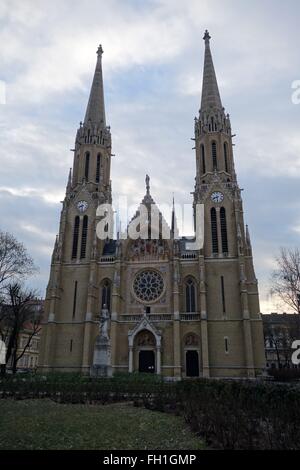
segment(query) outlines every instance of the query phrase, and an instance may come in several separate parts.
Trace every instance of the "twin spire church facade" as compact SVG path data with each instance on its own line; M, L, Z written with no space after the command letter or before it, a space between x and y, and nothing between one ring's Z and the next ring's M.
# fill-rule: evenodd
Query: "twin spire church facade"
M242 198L235 171L230 120L222 105L210 48L210 36L206 30L204 37L205 50L201 106L195 125L196 173L194 193L194 209L198 203L204 205L204 244L201 250L187 250L187 238L174 236L174 217L170 239L164 239L159 231L155 237L100 240L97 236L96 227L99 219L96 213L99 204L112 203L110 174L112 150L110 127L106 124L102 69L102 46L97 50L97 62L85 118L78 129L75 142L73 168L70 172L61 214L59 229L53 252L45 305L46 319L43 331L40 355L40 367L44 370L79 371L89 375L95 364L97 346L107 362L109 373L124 372L153 372L175 380L185 377L246 377L253 378L262 374L265 366L263 330L259 304L258 286L253 264L251 243L248 229L244 222ZM149 180L147 176L145 197L142 202L149 212L156 204L151 194ZM99 344L99 318L105 321L105 341Z

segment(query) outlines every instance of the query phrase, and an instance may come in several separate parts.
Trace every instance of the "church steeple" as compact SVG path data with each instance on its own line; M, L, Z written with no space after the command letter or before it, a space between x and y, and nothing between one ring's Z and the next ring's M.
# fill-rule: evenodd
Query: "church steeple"
M101 44L97 51L97 62L90 94L84 121L84 124L86 124L90 121L94 124L102 124L103 127L106 127L105 111L104 96L103 77L102 68L102 61L103 49Z
M97 51L97 61L84 121L80 122L80 126L77 132L75 143L74 155L72 187L82 183L89 184L89 190L97 192L102 195L104 200L110 200L110 177L111 155L111 136L110 127L106 125L104 93L102 66L102 60L103 50L101 44Z
M205 42L205 55L204 59L203 80L202 92L201 105L201 111L208 111L212 108L216 110L222 110L223 108L221 100L216 76L210 47L210 40L211 38L208 31L206 30L203 38Z
M102 60L103 50L101 44L97 51L97 61L93 80L85 116L84 121L80 123L80 127L77 132L76 141L76 146L84 144L92 144L101 145L106 149L111 148L111 141L110 128L106 124L104 93L102 66Z
M202 95L201 97L201 107L199 111L199 117L195 123L195 131L196 137L198 137L209 132L219 132L231 134L231 129L229 115L225 114L225 110L222 104L212 57L210 46L210 41L211 37L206 29L203 39L205 43L204 66L203 71Z
M197 169L196 182L196 193L199 193L200 186L207 183L206 178L216 173L220 174L228 183L231 179L235 179L234 163L233 158L231 127L229 115L225 113L225 110L222 104L215 71L210 46L210 35L206 29L203 39L205 44L202 91L201 102L201 107L199 111L199 116L195 118L195 126L196 158Z

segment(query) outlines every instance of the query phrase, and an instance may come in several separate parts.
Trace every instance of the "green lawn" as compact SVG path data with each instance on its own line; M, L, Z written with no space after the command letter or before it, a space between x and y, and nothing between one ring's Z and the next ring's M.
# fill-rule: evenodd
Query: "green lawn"
M129 403L120 403L108 405L85 405L59 404L47 399L43 400L22 400L2 399L0 403L0 449L94 449L112 450L117 449L159 449L166 450L185 449L194 450L203 448L201 441L190 431L187 425L181 417L134 407Z

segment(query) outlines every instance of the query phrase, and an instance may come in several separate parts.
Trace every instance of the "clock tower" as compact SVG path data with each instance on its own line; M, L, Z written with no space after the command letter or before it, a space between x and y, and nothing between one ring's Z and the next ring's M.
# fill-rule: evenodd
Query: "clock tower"
M111 159L111 136L110 127L106 125L102 67L102 60L103 50L101 44L97 51L97 61L84 121L80 123L76 136L74 150L73 167L70 171L61 213L59 230L53 251L50 276L46 296L46 313L49 321L44 329L41 356L44 369L62 364L64 369L73 367L74 359L79 368L89 367L87 357L90 353L89 339L92 319L92 303L95 296L96 257L98 252L102 252L104 242L96 237L96 211L99 204L111 203L111 183L110 179Z
M210 369L222 361L219 347L212 348L218 336L223 338L225 350L229 353L229 348L236 347L235 367L239 365L241 360L244 360L248 378L255 376L255 363L263 360L262 331L259 306L258 286L253 264L251 243L248 226L245 227L241 191L238 184L234 164L232 134L230 119L222 104L217 81L210 46L210 35L206 30L204 36L205 48L202 95L199 114L195 121L196 172L194 198L194 206L199 203L204 205L204 235L202 285L203 298L205 293L204 309L202 313L203 319L207 318L209 345Z

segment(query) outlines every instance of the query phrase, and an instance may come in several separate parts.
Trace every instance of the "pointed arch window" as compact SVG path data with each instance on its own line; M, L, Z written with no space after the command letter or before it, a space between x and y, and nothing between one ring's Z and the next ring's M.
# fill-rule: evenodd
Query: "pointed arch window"
M85 178L88 182L89 174L89 166L90 158L90 154L88 151L85 155L85 170L84 172Z
M196 312L196 288L194 280L192 278L188 278L185 283L185 301L186 305L185 305L187 314L188 313L192 313Z
M229 169L228 164L228 146L226 141L224 144L224 160L225 170L228 174Z
M205 174L206 172L205 155L205 149L203 144L201 144L201 155L202 169L202 173Z
M218 237L217 218L216 210L217 209L213 208L211 210L211 224L212 244L212 251L214 254L219 252L218 241Z
M111 281L107 280L104 280L102 284L101 299L101 309L105 308L106 307L110 312L111 306Z
M81 243L80 258L82 259L86 257L86 250L87 240L88 222L88 217L86 214L83 219L82 234Z
M216 142L212 142L211 151L212 149L212 158L213 166L213 170L217 170L217 147Z
M222 252L224 253L228 253L228 245L227 228L226 215L226 211L224 207L223 206L220 210L220 220L221 230L222 248Z
M75 219L74 223L73 236L72 255L72 259L73 259L77 258L78 240L79 236L79 232L80 220L79 216L76 216Z
M100 179L100 175L101 159L101 154L98 154L97 156L96 173L96 183L99 183Z

